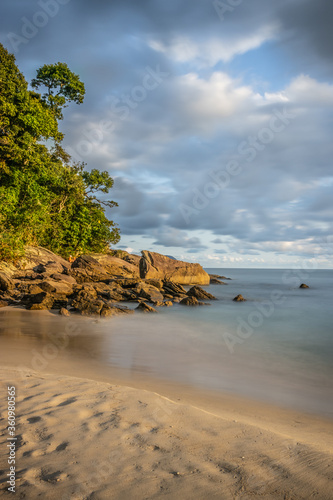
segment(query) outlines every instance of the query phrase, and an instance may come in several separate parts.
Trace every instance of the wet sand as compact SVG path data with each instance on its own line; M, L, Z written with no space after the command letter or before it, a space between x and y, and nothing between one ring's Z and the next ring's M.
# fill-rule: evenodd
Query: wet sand
M0 497L6 498L7 455L6 385L15 385L17 393L18 436L16 490L19 498L78 499L152 499L157 498L180 499L245 499L260 498L285 499L332 498L331 489L333 474L333 421L325 418L285 409L236 396L196 390L192 387L138 375L129 385L128 372L100 367L95 359L88 360L83 344L83 356L70 356L73 351L65 349L62 356L53 356L44 365L42 356L33 368L31 362L36 340L23 335L20 342L16 331L15 348L12 339L1 338L0 369L1 386ZM45 314L51 321L53 315Z

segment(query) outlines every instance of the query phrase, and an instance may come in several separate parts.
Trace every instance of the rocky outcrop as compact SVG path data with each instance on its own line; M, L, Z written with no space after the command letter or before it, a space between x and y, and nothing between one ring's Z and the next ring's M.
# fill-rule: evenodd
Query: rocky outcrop
M193 286L187 293L188 296L190 297L194 297L199 300L216 300L216 297L215 297L211 294L205 291L205 290L198 286Z
M73 313L104 317L132 313L133 309L122 306L120 302L129 301L139 303L138 310L146 312L157 312L153 307L168 307L180 302L185 305L205 305L197 299L212 300L213 296L198 286L193 286L187 293L181 282L185 284L201 281L209 282L209 275L197 264L191 264L175 260L158 254L143 252L143 258L151 267L145 278L139 278L138 256L132 259L129 254L119 256L96 254L79 256L72 264L49 251L42 248L27 247L27 256L14 265L0 262L0 307L11 305L23 306L31 310L58 310L63 317Z
M194 264L172 259L166 256L154 252L144 251L143 250L140 262L140 277L143 279L161 279L184 285L193 285L191 284L207 285L211 282L209 276L199 264Z
M133 256L132 255L133 259L130 258L130 254L123 252L127 254L129 260L127 261L118 257L106 254L90 254L90 257L94 258L105 270L108 273L114 277L128 277L139 278L139 264L140 256Z

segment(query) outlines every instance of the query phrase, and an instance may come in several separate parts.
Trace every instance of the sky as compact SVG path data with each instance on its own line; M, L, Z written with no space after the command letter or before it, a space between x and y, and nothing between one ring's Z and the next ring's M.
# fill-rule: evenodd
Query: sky
M107 215L120 226L122 238L117 247L136 253L146 249L212 268L246 267L309 268L332 268L333 112L332 26L333 4L330 0L139 0L38 0L7 0L0 5L0 41L16 58L17 64L29 83L43 64L65 62L85 82L86 94L83 105L71 104L64 112L65 117L60 128L65 134L64 145L75 161L84 161L88 169L97 168L108 171L115 181L110 196L120 204Z

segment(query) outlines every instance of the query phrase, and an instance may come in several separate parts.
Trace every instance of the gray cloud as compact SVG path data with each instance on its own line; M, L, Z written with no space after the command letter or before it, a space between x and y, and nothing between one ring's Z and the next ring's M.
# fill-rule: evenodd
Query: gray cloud
M211 2L187 0L164 2L154 0L98 2L71 0L26 42L21 44L16 55L19 66L30 81L39 65L60 61L67 62L73 71L79 73L87 88L85 103L80 107L73 105L65 111L65 119L61 126L66 135L65 144L78 159L87 162L89 168L107 170L116 178L112 196L120 205L108 214L121 226L123 247L143 238L153 248L174 247L194 254L207 249L222 256L226 248L215 249L212 245L224 245L230 251L251 255L289 252L288 242L294 242L297 255L312 255L315 250L326 252L323 243L332 232L332 165L333 149L331 140L333 92L332 71L332 32L330 24L333 5L325 0L304 0L272 2L257 0L241 3L221 21ZM40 7L38 3L14 0L1 6L0 39L11 50L8 32L22 34L23 16L32 21ZM210 173L224 170L231 160L239 162L241 169L219 193L186 221L180 209L183 204L194 209L193 200L212 180ZM250 153L242 154L238 150L242 143L249 145L269 124L276 110L286 109L296 116L281 133L274 133L269 144L260 143L254 159L248 162ZM154 89L146 91L145 98L128 105L123 100L143 84L148 68L159 69L166 74ZM117 109L111 103L118 100Z

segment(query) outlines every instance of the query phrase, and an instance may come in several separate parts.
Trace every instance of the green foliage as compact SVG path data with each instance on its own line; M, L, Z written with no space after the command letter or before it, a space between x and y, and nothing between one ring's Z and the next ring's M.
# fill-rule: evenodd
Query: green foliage
M42 97L43 101L49 105L59 119L63 119L62 108L67 107L67 103L73 101L80 105L83 101L85 93L85 89L84 84L80 81L79 76L75 74L68 68L67 64L59 62L56 64L45 65L39 69L38 69L36 78L32 80L32 87L35 88L42 86L46 87L47 91Z
M113 181L107 172L101 172L95 169L90 172L84 170L85 164L71 164L70 157L60 144L63 136L58 129L59 101L50 100L33 91L29 91L27 83L17 68L14 57L0 43L0 259L13 259L23 251L24 245L29 244L44 246L66 257L82 253L106 251L111 243L119 242L119 231L115 224L106 217L105 208L116 206L115 202L97 199L98 193L107 194L113 185ZM73 97L74 102L82 102L84 90L80 85L71 94L69 74L73 75L74 83L80 83L77 77L68 70L68 83L61 88L66 103ZM57 88L57 79L52 83L50 71L48 83L51 89ZM52 140L54 145L50 150L45 144L45 140ZM59 63L53 66L64 70L68 67ZM39 70L37 74L40 80L44 74ZM81 87L81 94L77 93Z

